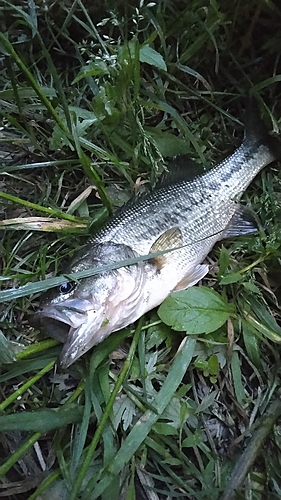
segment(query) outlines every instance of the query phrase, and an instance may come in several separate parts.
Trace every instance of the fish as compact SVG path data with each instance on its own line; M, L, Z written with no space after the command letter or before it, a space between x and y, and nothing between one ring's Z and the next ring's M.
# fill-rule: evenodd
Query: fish
M63 343L60 358L60 367L67 368L93 347L101 342L112 333L133 323L146 313L161 304L171 293L183 290L196 284L205 277L210 267L203 261L216 243L225 238L249 234L257 231L256 217L252 210L238 202L243 193L260 170L281 156L281 145L279 139L269 134L260 118L257 108L252 99L250 111L246 112L244 137L240 146L231 154L209 170L202 169L184 156L174 160L169 171L164 173L153 191L135 196L115 213L76 255L64 271L66 275L111 264L119 267L76 281L68 281L48 292L41 304L37 315L46 332ZM128 259L136 259L132 265L121 265Z

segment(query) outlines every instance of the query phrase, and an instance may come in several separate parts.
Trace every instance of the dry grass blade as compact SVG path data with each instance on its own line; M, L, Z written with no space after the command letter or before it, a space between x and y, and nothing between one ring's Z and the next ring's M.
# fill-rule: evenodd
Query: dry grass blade
M17 230L47 231L47 232L77 229L82 229L87 227L86 223L79 222L75 222L64 220L58 219L54 219L39 217L26 217L22 218L12 219L7 219L3 221L0 221L0 228L6 229Z

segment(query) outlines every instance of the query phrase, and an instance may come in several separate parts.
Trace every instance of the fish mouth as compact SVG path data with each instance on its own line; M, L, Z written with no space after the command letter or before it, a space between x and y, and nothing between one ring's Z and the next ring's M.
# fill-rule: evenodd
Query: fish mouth
M104 334L103 330L107 330L110 326L101 327L104 319L104 310L100 307L95 307L89 302L85 300L79 301L75 299L70 299L63 302L54 304L52 303L42 305L41 310L36 313L36 321L44 330L47 335L60 341L64 344L59 359L59 363L62 368L67 368L72 364L85 352L91 347L103 340Z
M40 323L47 335L63 343L65 343L67 340L71 328L69 324L61 321L61 320L56 319L49 317L43 317L45 318L41 318Z
M68 304L64 303L58 304L52 304L43 306L36 314L34 318L35 323L39 324L45 331L48 335L64 343L66 342L70 335L81 327L85 323L87 322L88 313L93 307L86 301L81 306L81 302L77 308L77 305L72 299Z
M64 344L67 340L71 331L78 329L85 319L87 315L82 312L79 313L74 316L72 310L72 317L71 317L63 311L60 311L51 307L48 307L41 311L36 314L37 317L35 318L42 328L43 328L47 335L58 340Z

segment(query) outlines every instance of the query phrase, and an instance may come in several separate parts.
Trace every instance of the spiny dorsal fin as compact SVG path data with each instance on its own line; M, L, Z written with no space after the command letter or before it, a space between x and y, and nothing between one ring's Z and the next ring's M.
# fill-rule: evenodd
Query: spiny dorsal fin
M192 161L188 155L178 155L169 162L168 167L167 166L168 171L164 171L160 177L154 189L159 189L184 181L191 181L196 177L206 172L206 171L202 164L199 164Z
M122 206L117 208L114 213L114 216L118 215L132 206L145 199L150 193L150 191L142 191L144 192L139 192L135 194L125 202Z
M183 244L182 234L179 228L175 227L177 228L172 228L168 230L161 234L153 244L150 249L150 253L156 253L161 251L179 247ZM169 258L171 258L171 254L169 253L150 259L150 261L156 265L159 270L163 267Z
M162 188L168 187L174 184L184 181L191 181L200 175L204 174L207 170L200 164L196 163L190 159L188 155L177 155L170 161L168 167L168 171L164 171L158 180L153 190L149 190L138 193L134 195L126 202L114 212L114 216L119 214L126 210L130 207L143 200L150 195L152 191Z

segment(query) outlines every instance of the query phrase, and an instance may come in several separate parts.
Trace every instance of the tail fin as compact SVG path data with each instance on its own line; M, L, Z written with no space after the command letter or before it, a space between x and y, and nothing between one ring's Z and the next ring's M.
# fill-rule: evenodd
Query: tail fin
M245 129L244 142L248 142L262 144L266 146L270 151L273 157L273 160L281 157L281 136L280 139L269 134L262 120L261 119L258 107L257 102L252 93L249 93L246 103L245 116Z

